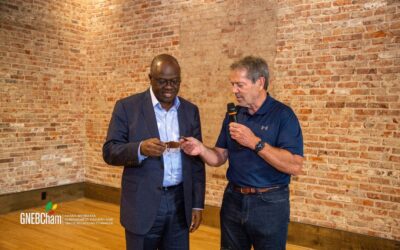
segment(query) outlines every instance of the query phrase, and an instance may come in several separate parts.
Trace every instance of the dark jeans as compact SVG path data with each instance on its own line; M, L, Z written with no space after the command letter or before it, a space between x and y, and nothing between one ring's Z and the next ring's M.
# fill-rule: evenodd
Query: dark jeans
M250 249L252 245L255 250L265 250L270 249L277 250L286 248L286 243L290 211L289 202L289 189L287 185L268 192L256 194L251 194L245 195L233 190L229 183L225 191L220 214L221 222L221 249L226 250L243 250Z
M189 230L186 222L184 206L183 188L181 184L179 187L169 190L164 190L161 199L160 206L158 210L156 219L150 231L145 235L137 235L125 230L126 240L126 250L153 250L157 249L166 250L185 250L189 249Z

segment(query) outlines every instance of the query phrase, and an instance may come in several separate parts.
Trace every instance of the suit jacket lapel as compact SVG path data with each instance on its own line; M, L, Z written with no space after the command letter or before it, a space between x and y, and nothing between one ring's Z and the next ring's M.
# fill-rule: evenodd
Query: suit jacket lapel
M142 105L142 117L144 117L145 122L145 126L146 126L150 134L151 139L152 138L156 137L160 139L158 128L153 105L151 99L150 90L145 91L145 96Z
M179 130L180 136L190 136L189 131L189 126L187 114L184 103L181 101L180 105L178 109L178 116ZM187 155L182 152L184 151L181 151L182 167L182 178L184 182L187 181L188 175L188 169L187 165L188 163L188 159Z
M187 117L184 103L181 101L180 105L178 109L178 114L179 130L180 136L188 136L187 132L188 128L188 119Z

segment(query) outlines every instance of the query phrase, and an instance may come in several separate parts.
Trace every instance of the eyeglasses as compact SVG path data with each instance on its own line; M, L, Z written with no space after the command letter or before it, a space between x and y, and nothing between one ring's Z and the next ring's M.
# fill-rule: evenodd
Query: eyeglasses
M179 78L170 79L158 78L154 78L156 77L152 78L161 86L165 86L168 83L173 86L176 86L180 84L181 83L181 79Z

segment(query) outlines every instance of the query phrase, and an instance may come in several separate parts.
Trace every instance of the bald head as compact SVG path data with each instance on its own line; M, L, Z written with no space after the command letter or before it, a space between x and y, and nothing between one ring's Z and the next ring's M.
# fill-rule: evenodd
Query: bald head
M180 74L180 67L178 62L176 58L168 54L160 54L153 58L150 68L150 74L153 75L154 75L160 72L163 65L167 65L177 70L177 73Z

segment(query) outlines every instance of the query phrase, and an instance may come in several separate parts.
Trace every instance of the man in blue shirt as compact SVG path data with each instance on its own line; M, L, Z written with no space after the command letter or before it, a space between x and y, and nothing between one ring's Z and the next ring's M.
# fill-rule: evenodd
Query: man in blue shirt
M225 190L220 214L221 218L221 249L231 249L244 250L249 249L253 246L255 250L275 249L285 249L290 212L288 183L290 183L290 176L300 174L303 163L303 141L301 129L297 118L293 111L287 106L276 100L267 93L269 74L267 63L261 58L249 56L236 62L231 65L230 81L232 85L232 90L239 104L237 112L237 122L229 122L229 116L225 117L219 137L214 148L207 147L195 138L186 138L182 145L184 152L190 155L199 155L208 165L219 166L223 164L229 159L229 165L227 173L228 184Z
M179 64L175 58L166 54L162 54L155 57L151 64L149 78L151 87L147 91L133 95L118 101L115 106L109 127L106 141L103 146L103 158L108 164L116 166L124 166L122 177L121 208L120 220L125 229L126 241L126 246L129 250L180 249L185 250L189 249L189 231L193 232L199 227L202 217L202 210L204 206L205 184L205 175L204 164L199 157L191 156L182 153L179 147L179 138L191 136L201 141L201 132L199 112L198 107L178 96L181 81Z

